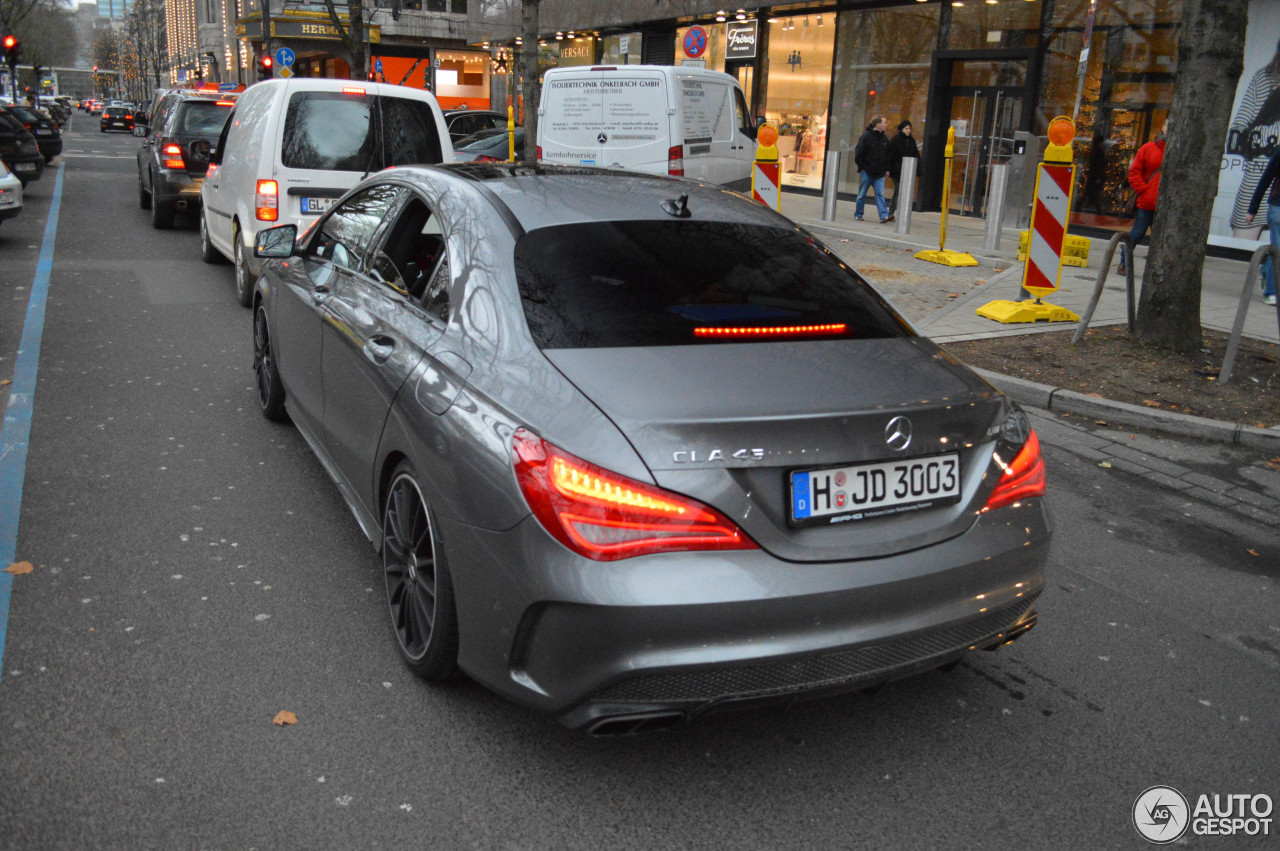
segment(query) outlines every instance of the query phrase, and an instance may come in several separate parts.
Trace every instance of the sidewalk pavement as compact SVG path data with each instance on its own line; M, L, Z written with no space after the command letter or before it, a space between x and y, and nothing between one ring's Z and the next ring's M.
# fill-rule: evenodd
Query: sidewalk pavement
M982 265L974 270L974 280L986 280L915 323L917 330L939 343L1021 334L1074 329L1077 323L1059 322L1003 324L975 314L978 307L996 299L1017 300L1024 264L1016 260L1019 236L1017 229L1005 228L997 250L984 249L985 220L953 215L948 217L947 248L973 255ZM988 372L986 377L1018 401L1040 408L1105 419L1116 424L1256 448L1280 454L1280 426L1264 429L1161 411L1090 396ZM864 221L854 220L853 201L838 201L834 221L823 221L821 196L783 192L780 212L825 239L859 241L898 250L904 268L917 268L929 262L913 258L914 251L938 248L940 213L912 212L910 233L896 234L897 223L879 224L873 205ZM1237 312L1248 266L1246 261L1206 256L1202 282L1202 326L1230 334ZM1108 243L1104 240L1094 238L1086 267L1063 267L1059 290L1045 300L1083 316L1094 290ZM1125 278L1115 272L1118 256L1113 261L1089 327L1127 323ZM1280 309L1265 305L1256 281L1251 285L1243 335L1252 338L1280 343ZM1135 252L1135 301L1140 290L1147 249L1141 245Z

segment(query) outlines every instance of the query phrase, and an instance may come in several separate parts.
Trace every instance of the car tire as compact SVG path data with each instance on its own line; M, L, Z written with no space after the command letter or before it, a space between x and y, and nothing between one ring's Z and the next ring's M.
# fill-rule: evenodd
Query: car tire
M204 211L202 208L199 219L199 231L201 258L205 263L214 264L221 262L223 256L212 243L209 235L207 223Z
M253 285L244 255L243 243L239 229L235 228L233 232L233 241L234 275L237 299L241 305L247 307L251 304L253 289Z
M285 404L285 391L279 376L265 304L259 303L255 312L253 331L253 363L256 376L261 412L266 419L276 422L284 422L288 420Z
M403 461L392 475L383 510L381 548L390 625L403 661L417 676L430 681L445 681L457 675L458 623L450 575L436 524L410 466Z
M161 230L173 228L174 218L175 211L172 203L161 202L153 197L151 205L151 220L153 228Z
M139 204L141 209L149 211L152 207L152 195L143 187L141 176L139 176L138 190L139 194Z

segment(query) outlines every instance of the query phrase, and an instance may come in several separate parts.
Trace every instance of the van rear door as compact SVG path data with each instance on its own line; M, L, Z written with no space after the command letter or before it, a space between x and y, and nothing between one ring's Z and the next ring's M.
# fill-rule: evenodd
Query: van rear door
M754 151L751 141L741 130L736 100L737 90L731 79L724 75L678 75L680 114L685 148L684 155L687 176L739 189L748 187Z
M671 141L671 105L666 76L660 69L609 68L565 73L548 72L544 87L538 132L543 161L557 164L623 168L650 173L665 174Z

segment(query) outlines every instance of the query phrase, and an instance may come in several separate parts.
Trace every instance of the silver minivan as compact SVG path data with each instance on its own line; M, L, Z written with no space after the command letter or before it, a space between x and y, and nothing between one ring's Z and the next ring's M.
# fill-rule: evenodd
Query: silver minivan
M224 256L234 262L237 297L248 307L260 265L253 255L254 240L259 229L293 223L303 230L365 176L391 166L450 162L453 152L441 109L429 91L393 85L324 78L296 78L264 81L242 93L214 151L202 191L200 227L201 255L206 262L215 262Z

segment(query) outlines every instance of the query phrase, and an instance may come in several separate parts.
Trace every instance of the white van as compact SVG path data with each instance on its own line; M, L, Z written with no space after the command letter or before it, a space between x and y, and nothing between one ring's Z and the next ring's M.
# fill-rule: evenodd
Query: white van
M629 65L625 66L553 68L545 73L538 120L538 159L546 163L621 168L640 172L688 176L740 190L748 189L756 147L755 126L737 80L726 73L691 67Z
M300 232L368 174L390 166L451 162L454 154L440 107L431 92L394 85L325 78L274 79L253 85L240 96L213 153L201 193L200 243L203 260L214 263L223 255L234 262L237 296L248 307L261 262L254 257L253 245L259 229L295 223Z

